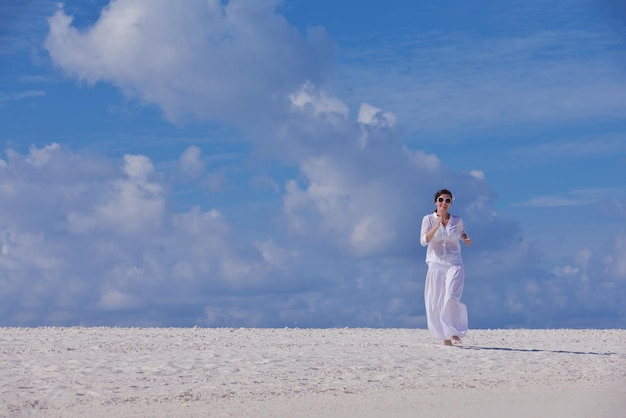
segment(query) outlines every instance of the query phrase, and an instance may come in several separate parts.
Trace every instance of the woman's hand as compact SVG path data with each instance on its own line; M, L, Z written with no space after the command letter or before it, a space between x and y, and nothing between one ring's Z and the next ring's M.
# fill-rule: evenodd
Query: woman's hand
M470 237L469 239L469 235L468 237L467 234L463 240L466 245L467 247L468 245L468 247L472 245L472 241Z
M443 218L437 214L436 213L436 218L434 226L426 233L425 238L426 236L426 241L427 243L431 241L436 232L441 224L442 224Z

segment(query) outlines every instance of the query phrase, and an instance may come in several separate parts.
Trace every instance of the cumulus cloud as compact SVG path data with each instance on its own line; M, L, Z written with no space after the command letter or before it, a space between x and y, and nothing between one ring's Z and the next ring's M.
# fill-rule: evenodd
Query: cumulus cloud
M397 118L393 113L385 111L369 104L363 103L360 107L358 116L357 121L363 125L378 126L386 128L390 128L395 126L397 122Z
M294 93L290 94L289 98L293 106L300 109L306 109L308 106L310 112L317 116L321 114L335 114L343 118L347 117L349 113L348 107L342 102L336 98L332 97L325 92L318 89L309 82L307 82Z
M328 114L318 111L331 100L327 94L315 94L313 86L307 86L307 108L298 108L298 124L286 123L280 126L280 131L292 138L312 138L302 146L309 149L299 160L299 177L287 181L283 198L283 210L290 232L351 257L370 257L407 251L415 245L423 215L430 210L429 197L440 187L458 188L459 195L473 217L486 219L492 212L489 205L493 198L484 179L475 173L453 173L435 156L419 150L409 150L398 140L397 119L394 114L366 103L361 105L355 120L350 120L343 111L340 118L328 119ZM506 232L514 232L513 228L506 228ZM340 103L335 97L331 102ZM332 109L342 108L336 104Z
M90 83L103 81L119 86L128 96L159 106L171 121L193 118L241 122L247 118L268 114L269 109L284 105L283 101L287 95L306 82L320 83L326 76L334 51L334 46L322 28L311 28L305 38L274 10L279 0L232 0L228 2L217 0L194 0L178 6L169 1L117 0L105 7L96 23L87 29L72 27L72 18L61 8L49 19L50 29L45 45L54 63L67 74Z
M278 234L251 241L242 239L238 230L216 209L202 209L197 206L178 212L170 211L164 175L157 171L149 158L141 155L126 155L120 163L77 155L55 143L41 148L33 147L24 155L9 149L0 171L0 187L14 192L0 203L0 281L2 288L0 303L3 324L9 325L111 325L186 325L190 324L256 326L298 325L303 326L339 326L343 324L382 325L400 313L406 316L402 323L417 324L410 299L398 300L407 290L418 291L412 278L414 266L411 257L399 262L365 260L346 264L344 256L319 258L306 243ZM370 215L337 227L348 250L357 255L379 250ZM366 304L372 309L354 314L351 308ZM44 213L49 217L40 223L29 222Z
M139 155L125 155L123 169L124 177L113 181L102 200L87 214L70 212L68 216L68 228L76 233L84 233L96 229L111 231L112 230L122 234L134 234L140 231L148 231L158 227L163 220L164 210L164 190L162 184L149 178L155 174L153 164L147 157Z
M369 255L385 249L392 243L396 234L390 205L392 196L388 196L383 184L369 183L362 184L358 179L350 178L349 173L343 172L341 165L329 158L316 158L303 162L301 169L307 180L307 185L302 188L293 180L287 184L284 200L284 209L292 231L310 237L325 237L324 241L335 244L348 254Z
M4 195L0 208L0 271L2 316L4 324L97 323L99 312L132 312L165 303L171 306L195 306L199 316L204 309L203 298L233 289L266 285L269 278L283 275L274 271L283 250L277 245L260 247L240 241L227 221L214 208L204 211L197 207L178 213L169 212L163 176L156 171L150 159L141 155L125 155L121 165L77 155L55 143L41 148L32 147L26 156L8 149L8 158L0 168L0 189L13 191ZM138 323L129 315L120 320L126 323ZM160 316L157 321L168 321Z
M349 121L345 105L324 93L316 92L313 86L307 86L305 100L301 91L293 101L301 104L297 110L305 115L305 119L296 125L282 125L281 130L293 133L291 137L297 137L299 129L305 126L310 136L333 138L332 142L314 141L314 150L299 162L301 180L292 179L286 183L283 208L290 229L293 233L326 243L347 255L366 256L387 251L398 238L400 228L397 222L405 217L402 209L396 210L393 202L401 198L399 192L411 183L401 176L402 171L410 172L411 168L409 159L398 144L391 141L380 147L376 140L393 137L395 118L392 114L370 105L362 105L357 121ZM327 124L327 113L341 116ZM395 175L403 184L392 184ZM321 129L316 129L321 122L325 126Z
M204 209L196 206L175 213L168 208L167 180L145 155L127 155L119 162L78 155L54 143L22 154L9 149L0 167L0 190L11 190L0 203L0 303L4 325L67 324L262 326L425 326L420 302L424 268L417 241L419 218L430 209L422 197L431 192L431 177L446 173L439 165L415 164L416 157L400 147L399 158L384 163L389 156L355 146L354 162L327 154L301 162L301 180L288 180L281 205L291 234L282 235L280 226L265 237L250 241L240 238L241 231L216 208ZM623 288L623 240L616 239L610 258L585 247L567 263L545 271L540 267L546 262L529 242L515 240L516 228L490 215L488 190L470 195L466 216L476 244L465 252L468 281L466 301L473 309L472 320L487 326L559 326L559 312L578 319L592 312L605 325L620 308L619 289ZM475 178L466 174L449 183L471 189ZM357 123L352 139L356 144L360 134ZM467 197L460 190L454 204ZM407 189L418 197L407 197ZM145 220L139 213L146 207Z
M268 264L281 269L286 269L292 262L300 257L299 251L294 249L285 249L277 246L273 239L270 238L262 242L257 243L256 246L260 251L264 259Z

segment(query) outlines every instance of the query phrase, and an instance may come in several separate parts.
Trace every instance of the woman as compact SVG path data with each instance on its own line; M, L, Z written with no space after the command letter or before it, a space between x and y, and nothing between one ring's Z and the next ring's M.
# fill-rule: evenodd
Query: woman
M460 344L468 329L467 307L460 300L463 291L464 281L464 271L459 240L462 240L468 247L473 243L464 230L462 219L449 213L449 209L453 201L452 193L448 190L442 189L435 194L435 202L436 210L432 213L425 216L422 221L420 240L421 246L427 246L426 261L428 268L425 285L425 300L428 328L434 337L440 340L444 340L445 345Z

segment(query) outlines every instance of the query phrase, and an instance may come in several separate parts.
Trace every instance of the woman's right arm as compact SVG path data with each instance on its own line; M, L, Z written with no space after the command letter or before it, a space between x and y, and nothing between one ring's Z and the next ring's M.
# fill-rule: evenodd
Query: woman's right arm
M420 242L422 246L426 246L432 239L435 234L441 223L441 217L437 216L435 222L434 226L431 227L430 216L429 214L423 218L420 237Z

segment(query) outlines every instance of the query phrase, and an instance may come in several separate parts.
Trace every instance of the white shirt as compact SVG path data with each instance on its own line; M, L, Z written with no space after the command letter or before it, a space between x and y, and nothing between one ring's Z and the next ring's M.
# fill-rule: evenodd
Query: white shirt
M437 217L436 213L432 213L425 216L422 221L420 240L421 246L428 246L426 254L426 263L435 263L447 265L463 265L460 242L461 236L464 232L462 219L458 216L451 215L447 225L445 228L442 222L429 243L426 240L426 234L434 227Z

